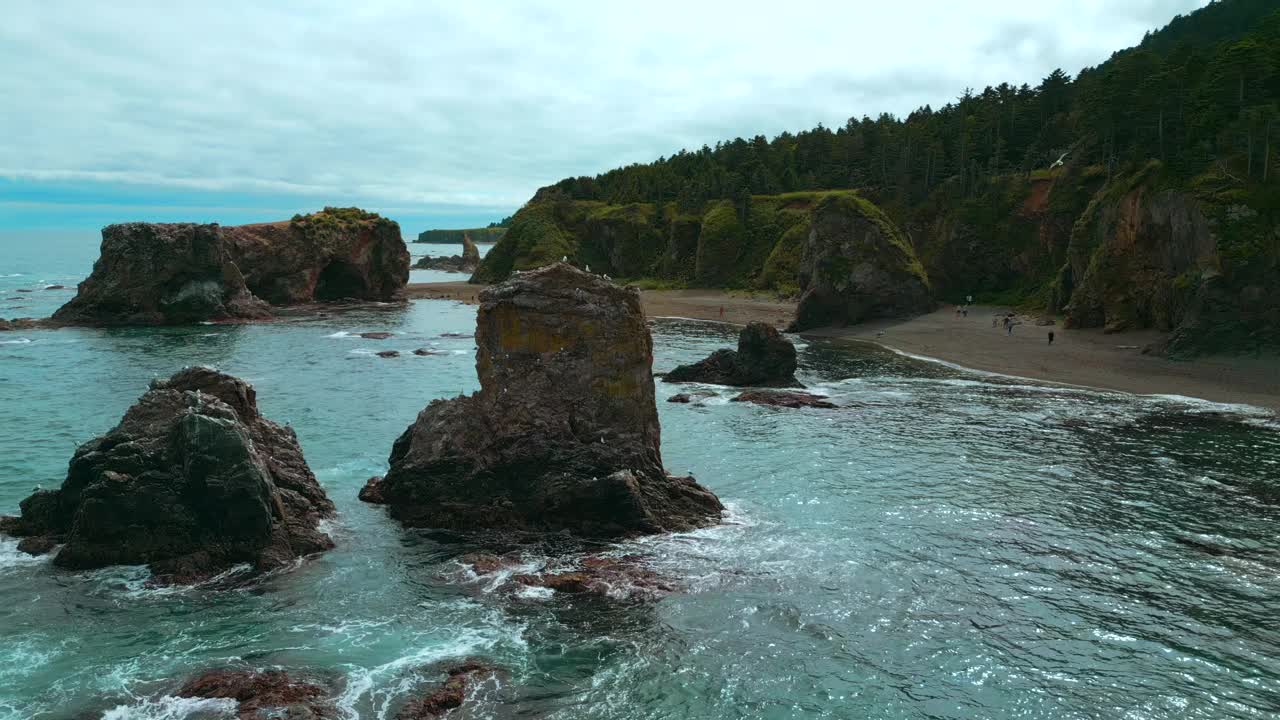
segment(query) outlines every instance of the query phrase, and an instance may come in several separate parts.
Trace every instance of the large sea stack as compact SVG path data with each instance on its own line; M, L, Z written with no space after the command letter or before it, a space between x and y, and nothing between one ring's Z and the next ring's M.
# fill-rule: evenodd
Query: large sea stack
M669 382L697 382L735 386L803 387L796 378L797 356L795 346L775 328L763 322L751 322L740 332L737 350L719 349L700 362L679 366L667 373L664 379Z
M722 507L715 495L688 477L670 477L663 468L652 375L652 342L635 288L625 288L561 262L537 270L513 275L508 281L481 291L477 325L477 367L481 388L476 394L431 402L393 445L386 479L372 481L361 494L363 499L388 504L392 515L408 526L456 529L486 528L533 531L567 531L588 537L615 537L695 528L718 522Z
M409 255L396 222L353 208L327 208L322 212L296 216L290 221L249 225L125 223L104 228L100 255L89 278L80 284L77 295L54 314L55 323L84 325L144 325L257 319L271 315L270 306L341 300L390 301L399 297L408 281Z
M258 571L277 568L301 556L332 548L332 540L317 527L321 519L332 515L335 509L305 462L294 432L260 416L253 387L241 380L208 368L187 368L164 380L156 380L113 430L79 447L71 460L66 480L58 490L39 490L21 502L21 517L0 518L0 530L25 539L20 547L33 553L62 545L53 562L62 567L81 569L123 564L149 564L156 575L179 581L203 578L240 563L251 563Z
M899 228L875 205L852 194L832 194L819 202L812 212L807 240L803 246L798 275L802 295L790 330L796 332L821 326L855 324L869 319L915 315L930 311L934 306L927 277L911 246Z

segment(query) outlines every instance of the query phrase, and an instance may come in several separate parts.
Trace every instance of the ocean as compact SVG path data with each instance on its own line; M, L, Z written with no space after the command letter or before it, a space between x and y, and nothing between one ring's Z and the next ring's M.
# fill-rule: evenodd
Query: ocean
M367 478L385 471L392 442L430 400L476 390L473 307L442 300L416 300L405 307L262 325L26 331L0 334L0 514L12 513L35 486L58 486L75 447L113 426L153 379L194 363L214 366L254 383L263 414L296 430L307 460L339 510L330 528L337 549L251 583L220 580L192 587L151 588L144 567L70 573L18 552L14 540L0 539L0 718L218 719L235 717L234 702L174 699L176 685L201 670L224 666L302 669L332 678L344 718L389 718L436 663L479 657L503 670L451 718L1251 718L1276 717L1280 705L1280 429L1266 411L1173 397L1146 397L1052 386L966 371L864 345L800 341L801 380L842 406L837 410L780 409L730 402L727 389L699 405L662 402L680 388L657 381L664 459L671 472L690 473L720 496L730 511L718 527L603 546L596 552L632 556L680 589L657 601L623 584L606 598L517 590L506 571L478 577L457 559L483 545L403 528L355 496ZM97 255L96 232L0 236L0 317L47 316L71 295ZM655 319L655 370L664 370L735 343L736 329L716 323ZM519 549L524 568L562 561L550 544ZM461 248L410 245L416 253L454 254ZM383 342L357 337L375 330L395 333Z

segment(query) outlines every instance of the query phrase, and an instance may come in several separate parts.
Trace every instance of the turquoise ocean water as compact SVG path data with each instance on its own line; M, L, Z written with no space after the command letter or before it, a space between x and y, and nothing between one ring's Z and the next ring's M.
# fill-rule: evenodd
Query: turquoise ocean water
M684 589L654 603L619 587L613 599L515 591L503 574L477 578L455 560L472 547L400 527L355 497L364 480L384 470L391 443L428 401L476 389L473 339L474 308L424 299L401 309L362 312L298 322L228 327L42 331L0 334L0 513L12 513L33 487L60 484L75 446L114 425L151 379L190 364L210 364L254 382L264 414L295 427L308 461L339 509L335 550L255 583L154 589L140 567L66 573L0 539L0 718L233 718L228 702L176 700L166 694L192 672L222 666L302 668L332 677L346 718L388 718L437 661L481 656L505 670L456 715L481 718L1267 718L1280 709L1280 429L1261 411L1230 407L1238 422L1214 414L1229 408L1191 400L1064 389L960 371L866 347L802 343L802 380L846 407L833 411L772 409L727 402L728 391L700 406L663 403L677 389L658 382L664 458L671 471L692 473L732 510L723 526L599 548L634 556ZM0 316L46 316L69 296L96 256L96 237L86 234L0 237ZM653 327L659 371L734 342L734 329L700 321L658 320ZM525 568L561 560L546 546L523 548ZM393 339L372 342L354 336L368 330L392 330ZM407 352L426 345L441 353L421 358ZM377 358L381 349L400 349L400 358ZM454 248L410 246L452 255Z

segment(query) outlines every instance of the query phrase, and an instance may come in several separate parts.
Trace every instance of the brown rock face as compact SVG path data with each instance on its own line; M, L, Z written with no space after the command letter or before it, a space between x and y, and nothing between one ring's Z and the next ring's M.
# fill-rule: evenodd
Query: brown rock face
M316 682L291 675L287 672L278 670L259 671L223 669L208 671L188 681L175 694L179 697L214 699L230 699L238 702L237 717L243 720L255 720L259 718L277 718L325 720L341 717L328 690Z
M481 292L477 326L477 369L482 389L473 395L432 402L393 445L388 475L365 495L383 499L395 517L410 526L462 529L491 528L542 531L567 530L583 536L610 537L688 529L717 522L722 508L716 497L689 477L673 478L663 471L651 368L652 343L635 288L623 288L562 263L523 273Z
M765 323L751 322L740 332L737 351L723 349L696 363L679 366L667 373L664 379L669 382L697 382L735 386L804 387L794 376L797 366L795 346L773 327Z
M201 579L239 563L252 563L259 571L279 567L301 556L329 549L333 541L316 527L335 510L306 464L293 431L260 416L253 388L237 378L206 368L190 368L153 384L112 431L77 448L64 482L58 490L40 490L21 502L21 517L2 519L0 529L16 536L42 539L31 546L47 549L53 543L64 544L53 562L69 569L148 563L158 577L179 582Z
M408 279L409 257L397 223L354 208L327 208L321 212L278 223L225 227L214 224L166 224L130 223L105 227L100 256L90 277L80 284L77 295L56 312L53 319L64 324L100 325L181 324L202 321L252 320L270 316L270 305L287 305L348 299L386 301L398 298Z
M468 661L448 669L447 678L439 687L428 693L412 700L399 710L395 716L396 720L427 720L438 717L460 706L464 703L469 685L479 676L493 675L494 668L477 661Z
M448 272L461 272L470 273L474 272L480 263L481 258L477 247L468 234L463 235L463 254L444 257L421 257L414 266L415 269L433 269Z
M731 402L749 402L757 404L791 408L797 408L806 407L824 409L832 409L838 407L823 397L802 392L764 391L753 390L744 392L731 399Z
M180 324L201 321L263 318L270 315L268 307L250 292L218 225L126 223L104 227L100 256L89 278L81 283L76 296L54 313L53 320L73 324Z

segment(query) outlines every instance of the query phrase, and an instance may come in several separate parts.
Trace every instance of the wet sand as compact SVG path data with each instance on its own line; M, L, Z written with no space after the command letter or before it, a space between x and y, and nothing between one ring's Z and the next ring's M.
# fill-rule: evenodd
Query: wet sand
M842 328L826 328L804 333L808 336L873 342L901 352L935 359L978 370L1059 383L1143 394L1191 396L1217 402L1249 404L1280 411L1280 357L1203 358L1192 361L1174 361L1141 353L1142 348L1161 339L1161 332L1141 331L1108 335L1099 330L1065 330L1059 326L1035 326L1033 318L1021 317L1011 336L998 324L992 328L992 319L1002 308L973 306L966 317L957 317L949 308L912 319L880 321ZM760 320L781 327L789 323L795 303L768 297L701 289L683 290L646 290L641 293L645 312L652 317L680 317L742 324ZM480 287L460 282L409 285L410 297L439 297L475 303ZM1048 345L1047 332L1055 332L1055 343Z

